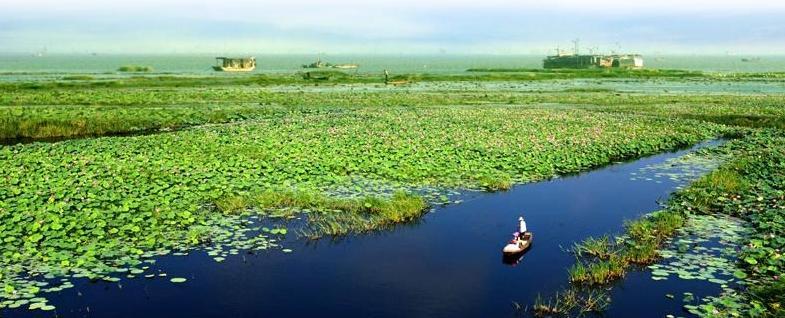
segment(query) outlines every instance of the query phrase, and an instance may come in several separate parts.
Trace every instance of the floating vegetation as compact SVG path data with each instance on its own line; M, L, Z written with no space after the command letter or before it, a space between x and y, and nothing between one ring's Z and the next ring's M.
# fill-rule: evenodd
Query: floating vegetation
M715 153L709 153L705 151L698 151L674 158L666 160L665 162L640 168L638 171L632 174L631 180L637 180L661 183L665 179L678 185L679 189L705 175L711 171L715 170L724 160L723 156Z
M700 280L719 285L725 295L732 295L736 293L735 288L745 284L746 274L737 266L738 254L744 238L749 234L742 221L723 216L699 215L692 215L665 249L660 252L663 258L659 263L648 266L653 280ZM699 314L703 310L711 308L702 308L695 304L696 300L691 293L685 296L685 309L694 314ZM700 300L705 303L712 301L715 297Z
M357 92L373 85L306 91L299 84L312 82L293 75L224 77L124 76L120 79L75 78L36 83L0 83L0 138L46 138L166 130L209 124L236 123L195 127L164 134L118 138L101 138L0 147L0 308L54 309L41 295L73 287L72 279L86 279L116 283L122 278L162 279L167 273L150 269L159 256L205 252L218 263L242 252L294 252L280 242L294 232L312 236L353 233L386 227L393 223L411 220L423 213L424 203L450 203L456 189L504 190L516 183L530 182L695 143L736 130L709 122L754 127L783 125L782 96L624 94L597 89L545 93L516 91L514 80L546 78L554 74L466 74L455 76L416 74L403 76L420 86ZM737 192L733 194L705 191L692 193L713 200L709 210L747 216L755 231L744 252L745 269L732 274L769 282L782 270L782 208L782 177L763 174L783 170L780 152L758 150L749 160L749 171L732 166L705 183ZM649 263L657 259L659 243L682 225L683 214L660 213L629 224L628 239L585 244L584 255L595 258L584 264L580 284L611 281L633 263ZM311 199L274 192L265 194L268 189L307 189L318 194ZM379 78L349 74L330 83L375 83ZM773 134L757 138L756 149L781 149ZM499 90L491 92L470 81L498 81ZM591 296L582 308L601 309L605 302ZM427 81L468 81L460 85L419 85ZM751 174L767 182L733 183ZM759 302L769 309L779 302L772 296ZM294 84L294 90L276 92L274 86Z
M785 249L785 194L785 174L785 136L780 130L762 130L730 145L729 151L734 155L733 160L726 165L721 175L702 185L705 189L692 195L703 197L708 193L716 198L708 207L713 211L727 215L739 216L746 220L751 230L744 241L738 264L741 269L733 272L735 279L745 280L747 286L746 290L734 291L726 290L721 296L704 299L703 304L691 310L702 316L709 317L740 315L755 317L785 317L785 279L782 274L785 270L785 258L782 253Z
M736 281L736 276L747 277L736 267L737 255L743 238L748 234L741 221L724 217L705 215L693 215L688 218L686 225L678 230L676 237L670 241L670 245L659 253L663 258L662 262L647 267L652 270L651 274L653 279L660 280L671 278L704 280L721 285L729 289L729 284Z
M605 164L616 158L634 157L701 141L725 130L717 125L698 125L691 121L668 121L629 115L616 116L586 111L477 106L473 107L414 107L358 108L324 111L299 111L236 125L207 126L164 134L118 138L96 138L48 144L38 143L0 148L0 242L2 282L25 299L38 297L43 291L32 288L38 282L65 277L100 279L113 282L121 277L144 275L128 272L161 255L180 255L204 246L217 262L242 251L279 247L277 237L287 232L274 225L268 233L236 212L250 205L279 208L269 215L292 217L280 208L310 209L305 236L335 235L372 230L416 218L423 213L424 200L410 194L392 194L391 201L379 200L372 189L355 188L352 200L340 200L325 194L353 187L357 179L388 181L392 188L402 185L409 189L490 188L485 180L501 180L500 185L537 180ZM305 194L292 195L264 191L268 189L309 189L321 194L304 201ZM429 192L433 197L448 203L450 192ZM0 294L3 301L15 293Z

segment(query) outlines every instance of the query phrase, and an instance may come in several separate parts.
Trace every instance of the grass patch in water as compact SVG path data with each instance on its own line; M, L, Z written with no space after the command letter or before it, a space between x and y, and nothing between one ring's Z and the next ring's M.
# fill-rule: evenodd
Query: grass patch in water
M485 190L490 191L505 191L511 189L513 185L512 179L507 175L500 175L496 176L489 176L483 177L478 180L480 184Z
M568 270L570 282L588 285L595 285L606 284L619 278L623 277L628 267L633 264L644 265L650 264L659 258L658 248L684 224L685 219L681 212L669 210L655 212L638 220L628 222L625 227L627 233L621 244L612 244L607 237L598 239L590 238L581 243L576 245L573 249L579 257L578 261ZM595 258L590 260L587 256Z
M711 173L697 181L688 189L682 194L689 198L690 208L702 213L714 213L718 211L722 205L724 200L729 197L735 197L740 193L746 190L749 186L745 178L736 171L731 166L726 166Z
M394 192L391 197L371 196L366 196L358 198L335 198L315 191L301 190L267 190L256 194L230 196L216 201L216 206L225 213L235 213L253 207L265 210L273 210L308 211L309 225L301 232L306 236L315 238L325 235L340 235L364 232L416 219L424 213L428 206L425 200L420 196L400 191Z
M609 235L605 235L599 238L589 237L580 243L576 243L573 247L573 252L580 257L585 256L592 256L601 259L608 259L612 255L616 253L615 246L611 241Z
M655 212L648 216L638 220L628 222L626 225L626 233L630 240L626 241L627 243L631 242L640 243L660 243L669 237L679 228L685 223L685 217L681 212L669 210L664 210Z
M610 299L606 292L594 289L584 290L568 289L561 292L557 292L554 296L544 300L539 294L532 308L532 314L536 317L580 317L590 313L595 313L604 311L610 304Z
M623 277L625 274L627 264L626 260L616 255L611 255L605 260L598 260L585 264L580 260L568 270L570 282L574 283L590 285L605 284L619 278Z

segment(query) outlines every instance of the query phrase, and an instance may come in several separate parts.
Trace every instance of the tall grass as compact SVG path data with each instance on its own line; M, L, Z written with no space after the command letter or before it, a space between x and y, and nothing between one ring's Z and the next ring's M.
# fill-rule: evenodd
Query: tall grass
M695 182L690 188L685 191L681 195L689 199L690 207L697 212L706 213L720 212L719 210L723 204L720 200L729 199L734 197L748 188L749 184L742 175L741 175L731 167L724 167L709 174Z
M608 259L614 252L615 245L611 241L608 235L605 235L599 238L590 237L586 239L580 243L576 243L573 247L573 251L576 255L581 256L591 256L596 257L600 259Z
M580 260L568 270L570 282L590 285L605 284L621 277L625 275L627 263L625 259L616 255L612 255L606 260L601 260L585 264Z
M510 176L502 174L499 175L487 176L482 177L478 180L480 184L485 190L492 191L505 191L511 189L513 185L513 182Z
M174 129L189 126L213 123L223 123L246 119L266 118L284 110L278 108L246 104L242 105L201 106L182 105L161 107L107 106L24 106L0 107L0 139L29 138L33 139L64 138L84 136L96 136L118 134L125 134L162 129Z
M421 216L426 210L427 204L422 197L401 191L395 192L391 197L369 196L358 198L340 198L330 197L320 192L304 190L267 190L259 193L225 197L215 202L217 208L226 213L236 213L250 207L254 207L265 210L289 210L308 211L309 225L301 231L305 236L316 238L326 235L342 235L353 233L365 232L404 222L411 221Z
M600 312L606 309L610 304L610 299L606 293L602 291L594 289L585 290L567 289L557 293L552 297L547 300L538 295L533 306L533 315L536 317L580 317L593 312Z
M685 222L685 217L681 212L674 210L663 210L651 214L643 218L625 223L626 237L622 244L616 244L607 236L596 238L591 237L573 246L573 251L578 257L577 262L568 270L570 282L588 285L605 284L624 276L627 268L632 264L650 264L659 258L658 249L668 237L672 236Z

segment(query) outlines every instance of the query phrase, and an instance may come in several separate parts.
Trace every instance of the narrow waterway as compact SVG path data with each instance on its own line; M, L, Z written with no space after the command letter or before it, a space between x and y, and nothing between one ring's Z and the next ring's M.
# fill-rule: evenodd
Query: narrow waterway
M204 252L194 252L187 256L162 257L154 267L165 270L172 277L186 277L187 283L173 285L168 278L144 279L123 279L118 283L77 281L74 288L46 296L57 309L52 315L59 317L343 317L509 317L517 315L512 302L531 303L540 292L545 296L568 284L566 270L575 260L565 249L589 236L621 231L624 221L658 209L660 202L681 185L678 181L666 178L641 182L641 169L686 154L695 148L612 165L586 173L515 187L508 192L466 194L464 202L437 208L418 222L376 234L351 237L337 241L323 240L314 242L289 238L285 245L294 251L288 254L275 249L264 253L235 255L218 264ZM518 215L524 215L535 236L532 247L516 265L503 263L500 250L513 233ZM622 305L628 312L619 316L662 317L675 310L658 291L655 296ZM46 316L41 312L3 310L0 317ZM635 294L645 297L645 290L634 290ZM712 146L718 142L709 142L696 147Z

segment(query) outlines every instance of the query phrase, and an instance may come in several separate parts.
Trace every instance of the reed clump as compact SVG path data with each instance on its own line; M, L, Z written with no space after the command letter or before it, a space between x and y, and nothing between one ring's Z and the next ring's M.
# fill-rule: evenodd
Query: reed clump
M708 213L719 212L723 204L722 200L718 200L718 198L732 198L745 191L749 188L749 184L744 177L731 167L727 167L715 171L705 176L697 181L681 195L689 199L689 207L697 212Z
M479 180L480 185L487 191L506 191L512 188L513 184L512 178L508 175L500 174L502 175L487 176L481 177Z
M628 222L626 226L627 234L622 243L616 244L607 235L597 238L590 237L580 243L574 245L572 251L579 259L568 271L570 282L586 285L597 285L606 284L625 275L627 268L632 264L644 265L654 263L659 257L658 248L669 237L673 235L685 223L685 218L683 214L674 210L665 210L653 213L648 216L635 221Z
M605 284L619 278L623 277L626 272L626 267L628 264L625 259L617 255L613 255L606 260L601 260L585 264L580 260L568 270L570 281L573 283L577 283L589 285Z
M237 213L252 207L267 211L282 210L291 212L304 211L308 213L309 224L301 233L307 237L316 238L326 235L330 236L366 232L395 224L414 220L422 215L427 210L427 204L422 197L401 191L394 192L390 197L374 196L366 196L358 198L342 198L330 197L320 192L307 190L279 190L272 189L253 194L245 194L230 196L220 199L215 202L216 207L225 213Z
M573 252L579 256L590 256L602 259L607 259L616 252L614 249L615 245L611 241L608 235L603 236L598 238L590 237L580 243L576 243L573 247Z
M597 289L579 290L570 288L557 293L552 297L548 299L543 299L539 294L532 308L532 312L535 317L579 317L594 312L594 313L604 311L610 304L610 299L606 293Z

